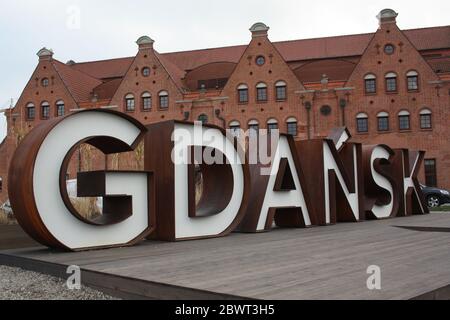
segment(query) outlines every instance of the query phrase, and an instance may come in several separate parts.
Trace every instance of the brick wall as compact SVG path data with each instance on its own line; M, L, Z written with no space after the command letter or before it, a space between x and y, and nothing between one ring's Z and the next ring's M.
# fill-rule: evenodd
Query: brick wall
M306 139L309 131L312 137L324 137L336 126L347 125L355 140L366 144L385 143L394 148L406 148L426 151L426 159L437 159L438 186L450 189L450 144L449 140L450 82L441 82L429 65L394 22L382 23L360 59L351 58L358 63L348 81L328 81L325 76L321 84L302 84L266 35L259 33L253 36L246 50L234 69L223 90L209 90L205 92L183 92L180 88L180 80L172 77L179 72L153 50L153 46L141 46L134 60L111 101L92 103L88 101L78 105L52 65L50 58L40 60L14 109L8 115L8 137L0 147L0 175L3 179L3 190L0 194L0 202L7 199L7 175L8 165L20 137L42 122L40 104L46 100L51 106L51 118L56 116L56 101L63 100L66 106L66 112L77 107L117 106L119 111L126 112L145 124L173 119L193 121L206 114L209 123L228 127L231 121L239 121L242 129L247 129L249 120L257 120L262 129L267 128L268 119L276 119L282 132L287 130L286 119L293 117L298 121L298 139ZM134 152L116 158L110 155L107 159L96 150L91 153L93 169L113 168L132 169L140 168ZM415 70L419 75L419 91L407 92L406 72ZM364 89L364 77L369 73L377 76L377 94L367 95ZM397 93L386 93L384 75L389 72L396 72L398 89ZM420 129L419 114L425 107L432 111L432 129ZM356 116L362 112L367 113L369 124L369 133L358 133L356 129ZM398 126L398 113L405 110L410 113L411 130L401 131ZM287 100L275 101L275 83L279 81L287 82ZM389 115L389 131L379 132L377 128L377 114L386 111ZM261 82L266 83L268 90L268 101L263 103L256 101L256 85ZM244 104L238 102L237 87L245 83L249 89L249 102ZM162 90L169 92L169 108L162 110L159 106L159 94ZM142 110L142 95L145 91L152 95L152 109L147 111ZM26 121L26 106L29 102L36 106L36 120ZM78 155L74 154L69 170L70 177L74 178L80 164ZM125 97L128 93L135 96L135 110L130 112L125 109ZM395 49L392 54L386 54L383 47L391 43ZM263 56L266 62L259 67L255 61L258 56ZM50 80L49 87L43 87L40 81L46 77ZM145 77L141 71L146 67L151 68L150 76ZM305 107L307 101L311 106L309 113ZM87 156L83 153L81 167ZM329 106L329 112L325 112L324 106ZM342 101L346 103L344 108L340 105ZM423 182L423 169L420 177ZM450 50L443 50L448 55Z

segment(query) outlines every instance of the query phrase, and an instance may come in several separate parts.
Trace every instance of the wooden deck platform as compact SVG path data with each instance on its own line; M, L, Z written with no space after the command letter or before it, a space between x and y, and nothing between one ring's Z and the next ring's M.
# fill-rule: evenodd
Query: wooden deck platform
M175 243L167 243L148 241L136 247L77 253L61 253L42 248L17 249L0 252L0 264L15 266L63 277L67 266L76 264L82 268L82 283L122 297L164 299L229 299L244 298L267 299L399 299L428 298L450 299L450 213L434 213L429 215L345 224L307 229L281 229L262 234L236 234L223 238ZM371 264L381 267L382 290L371 291L367 289L367 269Z
M0 225L0 250L24 248L29 247L38 246L39 244L32 239L23 231L19 225L15 224L16 225Z

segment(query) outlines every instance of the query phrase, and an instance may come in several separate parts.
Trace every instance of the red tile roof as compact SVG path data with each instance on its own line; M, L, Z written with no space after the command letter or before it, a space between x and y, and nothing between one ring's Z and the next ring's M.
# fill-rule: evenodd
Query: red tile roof
M69 66L60 62L56 60L52 60L53 65L72 96L77 102L90 100L93 89L94 88L102 84L102 81L101 81L79 71L75 70Z
M450 73L450 56L446 56L448 57L444 57L429 59L427 59L427 61L435 72L442 73Z
M302 65L294 70L294 72L299 80L302 82L314 82L322 80L322 75L326 74L328 79L332 81L340 80L344 81L348 79L356 66L356 63L335 59L328 59L324 60L316 60Z
M184 84L182 83L182 79L183 79L185 75L185 71L181 69L176 65L173 63L166 57L160 54L155 51L156 56L169 74L179 89L181 90L184 88Z
M273 43L283 57L287 62L338 57L361 56L375 33L362 34L339 36L309 39L275 42ZM215 62L238 62L244 51L247 45L237 46L169 53L162 54L167 57L181 69L188 71L205 64ZM404 30L405 34L416 47L419 50L428 50L444 48L450 48L450 26Z
M362 54L375 33L369 33L365 34L349 35L309 39L275 42L274 44L280 52L284 59L288 62L336 57L346 57L363 55ZM189 71L206 64L216 62L238 62L247 46L245 45L235 46L168 53L160 54L167 61L169 61L180 70ZM427 28L404 30L405 35L408 37L418 50L430 50L444 48L450 48L450 26L440 26ZM135 57L122 58L98 61L79 63L75 64L71 67L99 79L119 77L123 77Z
M98 100L103 100L110 99L112 98L122 82L122 78L118 78L106 82L101 84L93 89L94 94L96 94Z
M297 68L300 64L306 71L312 67L305 64L308 60L327 59L316 67L322 70L333 80L345 80L351 70L352 65L333 58L345 58L361 56L375 33L361 34L310 39L274 42L275 46L283 57L291 66ZM71 65L66 65L55 60L55 67L72 94L77 101L86 101L90 99L91 92L95 90L104 99L111 98L120 83L119 80L105 82L111 80L121 78L125 75L135 57L126 57L115 59L78 63ZM247 45L235 46L159 54L155 54L180 89L184 88L183 79L187 72L204 65L216 62L230 62L237 63L243 54ZM407 30L403 31L417 49L422 51L446 48L450 48L450 26L435 27ZM429 62L435 70L442 69L448 71L448 59L443 61L435 61ZM323 72L310 72L305 72L303 81L318 81L317 76Z
M188 71L192 70L200 66L211 63L218 62L232 62L237 63L240 59L248 45L239 45L241 46L236 46L216 48L205 49L188 51L168 53L161 54L166 57L179 67L181 69Z
M87 62L80 63L76 63L70 67L79 71L80 71L98 79L108 79L120 77L123 77L128 70L130 66L134 59L134 57L124 57L126 58L121 58L106 60Z
M450 48L450 26L441 26L439 27L434 27L417 29L405 30L404 33L415 46L419 51L426 50L435 49Z

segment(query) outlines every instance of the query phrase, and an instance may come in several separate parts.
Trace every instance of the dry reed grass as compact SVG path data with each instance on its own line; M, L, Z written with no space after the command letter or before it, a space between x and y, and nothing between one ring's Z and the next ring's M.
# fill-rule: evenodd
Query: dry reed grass
M15 217L8 216L4 210L0 209L0 225L12 225L17 223L17 221L13 218Z
M70 200L74 207L84 218L89 219L94 219L101 215L101 209L97 205L97 198L75 198ZM12 225L17 223L13 216L8 216L4 210L0 209L0 225Z
M71 198L71 202L74 207L78 212L80 215L87 219L94 219L100 215L101 215L101 211L99 207L97 205L97 198Z

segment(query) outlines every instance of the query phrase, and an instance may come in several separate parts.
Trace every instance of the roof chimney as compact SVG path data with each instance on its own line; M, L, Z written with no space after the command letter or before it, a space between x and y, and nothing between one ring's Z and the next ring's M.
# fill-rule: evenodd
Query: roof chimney
M269 29L270 29L268 26L261 22L257 22L259 23L255 23L250 29L250 30L252 34L252 38L259 37L267 37Z
M51 49L47 49L45 47L38 51L37 56L38 56L40 61L45 60L51 60L53 56L54 53L53 52Z
M135 42L138 44L139 48L139 50L149 49L153 49L154 40L147 36L142 36Z
M394 10L390 9L384 9L380 11L380 12L377 16L377 18L379 21L380 26L384 24L393 23L395 24L396 22L396 17L399 15Z

